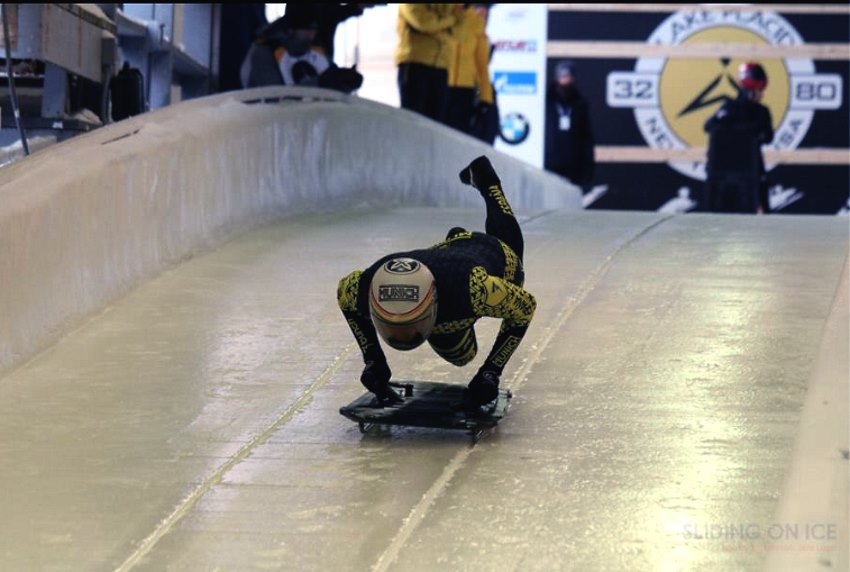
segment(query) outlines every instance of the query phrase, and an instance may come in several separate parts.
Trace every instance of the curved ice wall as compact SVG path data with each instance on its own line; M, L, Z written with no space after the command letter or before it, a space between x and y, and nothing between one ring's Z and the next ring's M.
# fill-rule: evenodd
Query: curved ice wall
M261 88L189 101L117 123L51 147L0 170L0 372L13 368L115 298L172 265L248 229L280 217L348 208L356 205L479 206L477 196L458 182L457 171L477 155L488 154L500 173L508 196L518 213L541 208L581 208L581 191L559 178L529 166L480 143L409 112L335 92L293 88Z

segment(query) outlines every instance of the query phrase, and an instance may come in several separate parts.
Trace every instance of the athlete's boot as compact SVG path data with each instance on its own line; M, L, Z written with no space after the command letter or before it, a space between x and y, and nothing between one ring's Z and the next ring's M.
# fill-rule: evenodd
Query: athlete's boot
M500 180L488 158L482 155L473 161L459 173L460 180L465 184L470 185L483 192L492 185L500 185Z

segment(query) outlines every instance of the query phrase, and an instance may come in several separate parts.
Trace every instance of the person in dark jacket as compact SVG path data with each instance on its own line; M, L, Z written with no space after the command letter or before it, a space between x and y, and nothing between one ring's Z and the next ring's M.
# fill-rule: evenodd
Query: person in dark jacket
M547 89L546 110L544 160L544 168L566 178L586 191L592 180L595 168L595 142L587 102L575 83L573 65L566 60L558 63L555 69L555 80Z
M321 48L330 63L334 63L335 38L338 25L350 18L362 16L365 9L375 6L377 4L347 3L306 3L287 5L287 14L294 13L298 10L313 12L317 20L317 27L314 44Z
M707 210L711 212L752 213L764 214L769 211L766 170L760 146L770 143L774 136L770 110L761 103L768 81L764 68L756 62L744 62L738 70L739 92L735 99L726 98L719 110L705 122L704 129L709 135L706 192Z
M276 85L283 85L284 81L275 54L290 38L291 34L290 22L282 16L273 22L266 24L256 32L254 39L243 59L240 69L240 83L243 88L249 88Z
M465 390L464 405L473 410L496 399L501 373L525 335L536 308L535 297L523 288L524 278L523 259L524 241L521 229L502 190L500 180L486 156L480 156L460 172L460 180L478 190L486 205L485 233L468 231L459 227L452 228L443 241L430 247L386 255L364 270L355 270L339 281L336 300L362 353L365 365L360 382L381 401L397 401L397 396L389 386L391 372L379 340L396 350L411 350L427 342L440 357L460 368L473 360L478 350L474 326L479 317L501 318L501 327L491 350Z
M342 68L330 62L316 42L319 13L316 6L289 4L285 15L263 28L246 56L241 69L242 85L246 88L270 85L291 85L328 88L349 93L359 88L362 84L363 76L354 68Z

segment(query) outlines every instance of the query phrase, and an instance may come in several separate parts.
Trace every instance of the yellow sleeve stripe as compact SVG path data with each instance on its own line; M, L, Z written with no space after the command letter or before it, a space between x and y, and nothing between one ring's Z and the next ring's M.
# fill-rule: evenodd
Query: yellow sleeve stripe
M337 290L337 299L339 307L344 311L356 311L357 307L357 300L360 278L363 272L358 270L353 272L345 277L339 282Z

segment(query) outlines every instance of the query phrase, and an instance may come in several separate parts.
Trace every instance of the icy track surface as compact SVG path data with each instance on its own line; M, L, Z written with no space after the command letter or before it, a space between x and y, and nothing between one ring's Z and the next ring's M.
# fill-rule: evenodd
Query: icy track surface
M334 301L338 278L388 252L436 243L454 225L483 229L483 204L480 210L405 209L306 216L257 229L193 259L142 285L0 381L0 569L16 571L406 570L573 571L763 570L770 542L792 558L816 544L822 549L805 557L836 563L847 526L841 521L797 520L798 537L768 535L788 503L786 477L793 468L809 384L831 319L846 329L846 283L839 287L848 250L847 221L836 217L763 217L560 211L525 213L527 288L538 297L537 316L502 380L515 394L509 415L496 430L474 446L466 433L396 428L364 435L337 410L360 394L361 357ZM388 354L395 377L466 383L492 344L499 322L485 319L478 323L480 358L460 370L442 362L426 349ZM805 525L839 525L837 538L822 527L804 538Z

